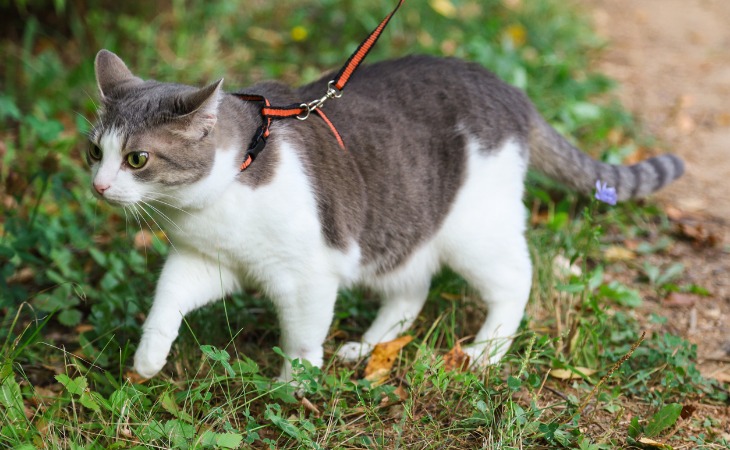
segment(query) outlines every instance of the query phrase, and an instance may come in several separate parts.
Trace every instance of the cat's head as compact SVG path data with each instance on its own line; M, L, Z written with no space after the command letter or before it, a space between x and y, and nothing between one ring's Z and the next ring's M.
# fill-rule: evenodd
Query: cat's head
M141 79L133 75L122 60L112 52L101 50L96 56L95 69L101 104L98 120L89 136L90 144L86 157L91 169L93 193L111 203L124 206L134 205L143 202L180 208L197 204L216 193L216 187L209 182L215 173L216 147L220 142L215 135L222 95L222 79L205 87L200 88Z

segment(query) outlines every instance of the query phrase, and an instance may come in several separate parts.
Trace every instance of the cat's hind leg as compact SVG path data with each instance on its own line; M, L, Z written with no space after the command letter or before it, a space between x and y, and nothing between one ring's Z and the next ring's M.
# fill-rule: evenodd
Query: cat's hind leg
M497 363L508 349L521 321L531 288L532 270L527 244L524 235L526 215L522 201L523 185L526 163L521 145L518 141L508 140L500 147L484 154L478 141L470 140L468 146L470 156L466 180L437 239L439 250L445 263L465 278L471 286L477 290L488 309L487 319L476 334L473 344L466 349L474 364Z
M450 266L464 277L471 286L477 290L487 307L487 318L477 333L472 344L463 349L469 355L473 365L496 364L507 351L520 324L529 296L532 276L531 265L525 239L521 235L510 238L505 237L497 240L481 252L474 248L472 243L471 249L463 248L460 257L449 262Z
M385 293L380 308L374 321L364 334L360 342L348 342L338 349L337 355L342 361L355 361L369 355L377 343L393 340L400 334L409 329L420 312L428 296L429 282L421 282L398 290Z

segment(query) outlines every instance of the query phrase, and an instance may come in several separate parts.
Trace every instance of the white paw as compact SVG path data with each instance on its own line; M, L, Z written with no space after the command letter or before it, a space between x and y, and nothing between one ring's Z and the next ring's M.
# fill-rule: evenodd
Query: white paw
M374 346L371 344L363 342L348 342L341 347L337 352L337 357L342 360L348 362L354 362L362 359L370 355Z
M134 370L140 375L146 378L151 378L157 374L162 369L166 363L166 359L169 351L169 346L165 346L164 350L160 350L160 346L154 344L151 340L143 338L135 354L134 361Z
M490 365L495 365L499 363L505 352L494 348L492 346L483 344L474 344L463 347L463 352L469 356L470 364L470 368L473 370L478 370L483 369Z

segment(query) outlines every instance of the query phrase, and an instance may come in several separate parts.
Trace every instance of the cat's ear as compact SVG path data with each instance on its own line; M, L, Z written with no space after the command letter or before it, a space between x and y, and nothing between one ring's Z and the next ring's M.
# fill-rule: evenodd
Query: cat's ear
M121 59L115 54L107 50L103 49L97 53L95 60L95 71L97 83L102 100L104 100L113 89L127 83L142 83L141 79L134 76Z
M200 139L208 135L213 129L217 121L219 105L223 95L222 89L223 79L220 80L189 94L182 98L179 107L181 108L180 115L175 131L184 137L191 139Z

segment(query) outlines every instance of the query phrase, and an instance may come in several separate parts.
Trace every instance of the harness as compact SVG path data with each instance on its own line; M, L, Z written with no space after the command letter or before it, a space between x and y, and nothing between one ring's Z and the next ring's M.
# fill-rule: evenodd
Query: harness
M361 64L375 44L392 17L406 0L400 0L395 7L359 46L346 62L334 79L328 83L325 95L309 102L284 106L272 106L269 100L261 94L238 93L232 94L242 100L249 102L261 102L260 114L263 123L256 131L250 143L240 168L241 173L248 167L264 149L270 133L270 126L274 120L293 118L300 120L307 120L313 112L320 117L331 130L341 148L345 148L342 138L333 124L321 109L326 101L333 98L340 98L346 85L355 71Z

